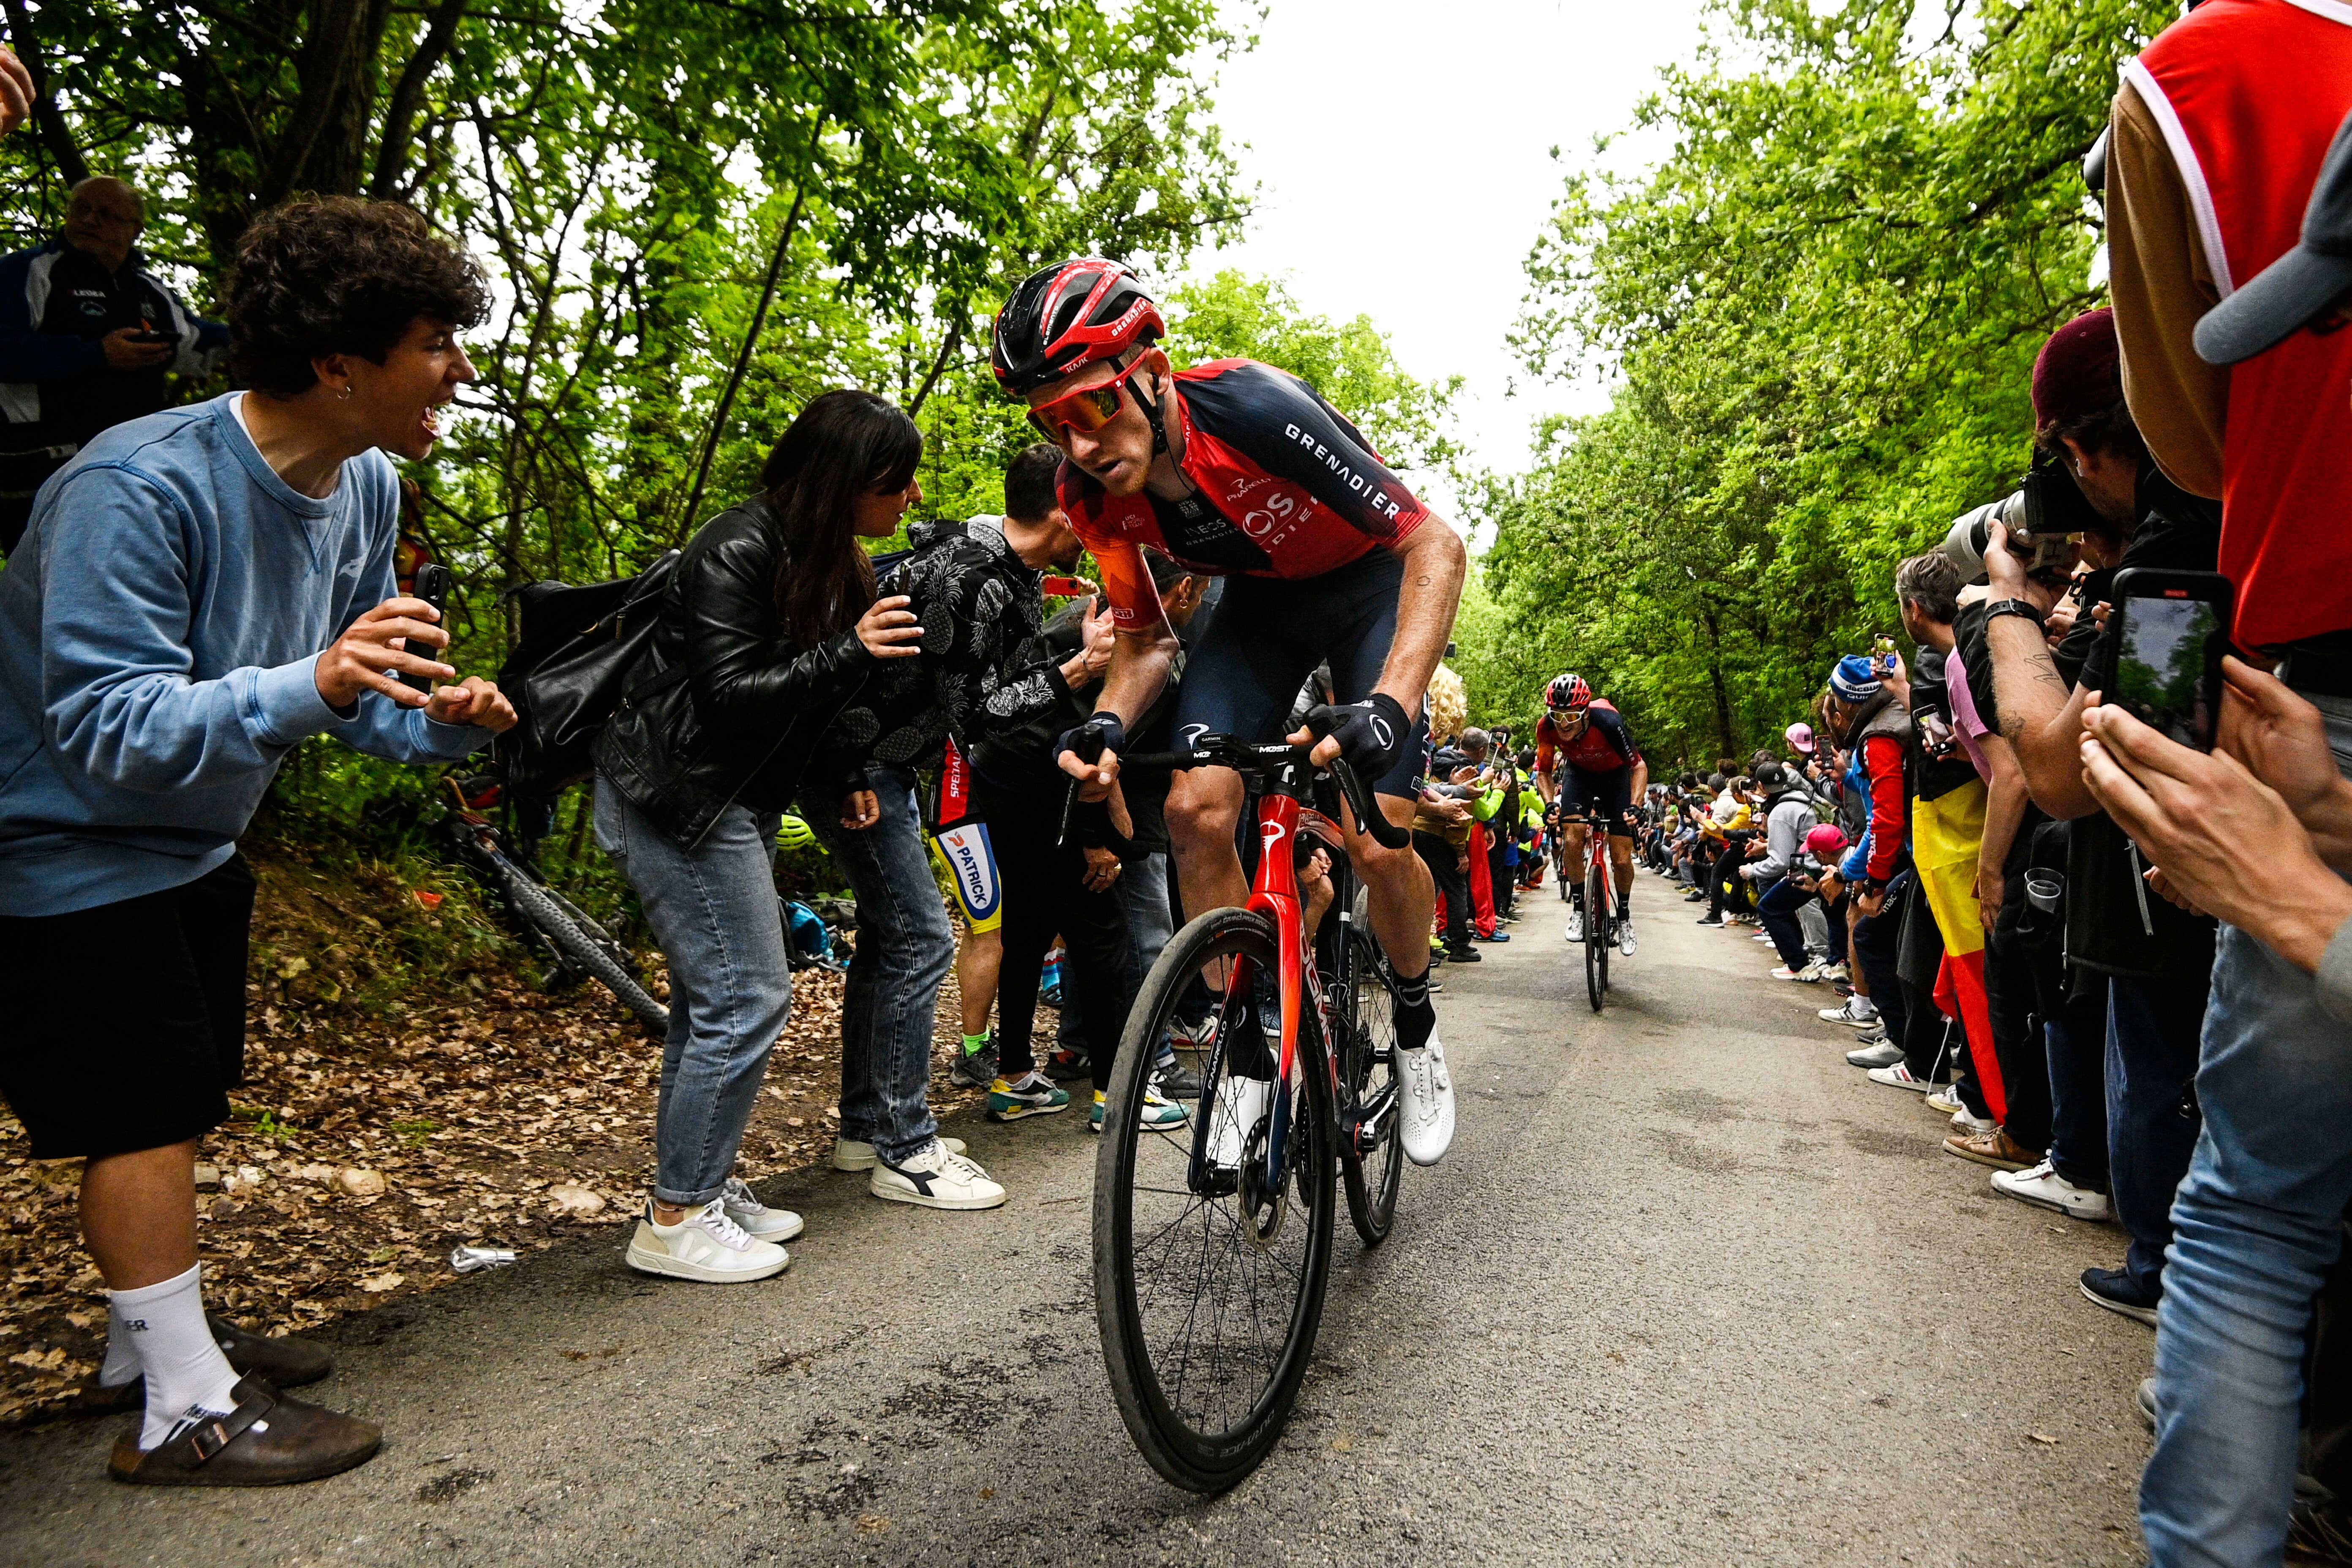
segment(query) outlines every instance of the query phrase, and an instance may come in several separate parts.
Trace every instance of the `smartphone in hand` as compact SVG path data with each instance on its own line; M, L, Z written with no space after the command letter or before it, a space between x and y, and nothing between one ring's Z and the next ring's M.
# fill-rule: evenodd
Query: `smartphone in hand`
M415 574L412 595L429 604L442 618L438 624L446 626L446 599L454 578L446 567L436 562L425 562L419 566ZM412 689L429 695L436 684L431 677L402 672L399 679Z
M2221 659L2230 644L2233 591L2228 579L2217 574L2134 568L2117 574L2111 595L2113 609L2105 632L2103 701L2116 705L2177 742L2208 752L2212 749L2221 701Z

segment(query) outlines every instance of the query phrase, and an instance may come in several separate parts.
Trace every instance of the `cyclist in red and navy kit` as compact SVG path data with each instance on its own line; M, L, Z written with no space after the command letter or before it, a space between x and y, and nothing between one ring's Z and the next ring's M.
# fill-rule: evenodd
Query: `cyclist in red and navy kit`
M1633 805L1646 795L1647 767L1622 716L1607 701L1596 698L1583 678L1570 671L1555 678L1547 689L1547 714L1537 725L1537 785L1545 801L1563 805L1559 827L1569 865L1582 866L1588 841L1586 823L1568 818L1570 805L1606 826L1618 894L1618 929L1613 934L1622 952L1629 956L1638 950L1629 904L1633 881ZM1570 888L1571 909L1566 934L1569 942L1582 942L1584 912L1580 885Z
M1095 715L1057 747L1063 768L1097 794L1114 784L1126 731L1165 684L1177 647L1140 552L1148 545L1194 572L1226 577L1221 601L1189 654L1174 718L1180 746L1210 732L1268 742L1284 736L1292 702L1308 674L1328 658L1335 700L1310 710L1294 742L1315 742L1318 763L1344 755L1370 785L1392 823L1410 825L1425 733L1424 690L1449 637L1467 565L1462 538L1411 493L1348 420L1295 375L1252 361L1220 361L1177 373L1157 342L1166 324L1133 274L1117 262L1080 258L1040 269L1017 287L995 320L992 364L1003 390L1029 403L1031 421L1064 452L1059 500L1078 536L1094 553L1118 632ZM1349 830L1346 848L1370 895L1371 924L1395 971L1403 1149L1418 1164L1434 1163L1452 1141L1454 1106L1426 984L1434 886L1420 858ZM1195 911L1245 903L1249 893L1234 837L1244 802L1241 778L1228 768L1197 768L1174 775L1166 812L1184 908ZM1087 764L1071 746L1085 732L1104 744L1100 763Z

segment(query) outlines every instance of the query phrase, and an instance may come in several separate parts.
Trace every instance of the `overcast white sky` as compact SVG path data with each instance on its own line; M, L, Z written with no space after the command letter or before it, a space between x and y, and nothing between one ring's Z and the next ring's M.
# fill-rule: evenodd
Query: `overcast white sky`
M1285 277L1307 309L1343 320L1366 311L1388 332L1405 368L1420 377L1466 376L1458 425L1480 464L1514 471L1526 468L1532 421L1549 411L1589 412L1606 404L1600 388L1530 385L1504 342L1524 292L1522 264L1570 164L1588 164L1594 135L1622 131L1662 64L1691 58L1699 37L1699 0L1273 0L1256 49L1225 67L1216 98L1217 118L1259 200L1244 240L1194 263L1202 274L1225 265ZM1608 153L1613 166L1644 163L1664 149L1624 141ZM1225 0L1231 26L1248 32L1257 6Z

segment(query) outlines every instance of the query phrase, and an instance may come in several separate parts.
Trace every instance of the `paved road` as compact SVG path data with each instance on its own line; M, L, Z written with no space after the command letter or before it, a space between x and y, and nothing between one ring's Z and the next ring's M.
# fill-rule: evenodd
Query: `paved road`
M0 1438L0 1561L62 1568L145 1563L1197 1563L2120 1564L2140 1561L2130 1497L2146 1443L2126 1404L2151 1353L2147 1331L2083 1301L2074 1274L2117 1255L2120 1237L1992 1196L1981 1171L1939 1153L1936 1121L1909 1093L1874 1087L1842 1062L1843 1033L1813 1020L1814 989L1765 982L1766 950L1729 933L1700 930L1644 875L1647 941L1600 1019L1590 1014L1547 902L1478 968L1449 967L1440 1011L1461 1097L1461 1137L1444 1166L1409 1174L1395 1238L1368 1259L1344 1237L1316 1366L1286 1439L1249 1483L1214 1501L1169 1489L1135 1456L1107 1394L1089 1294L1087 1205L1094 1146L1076 1118L961 1130L1016 1196L991 1215L934 1215L871 1201L856 1177L815 1178L783 1194L811 1222L786 1278L723 1290L634 1277L606 1239L345 1322L339 1376L317 1391L391 1431L384 1455L359 1472L287 1492L170 1494L113 1487L100 1473L115 1421L77 1421Z

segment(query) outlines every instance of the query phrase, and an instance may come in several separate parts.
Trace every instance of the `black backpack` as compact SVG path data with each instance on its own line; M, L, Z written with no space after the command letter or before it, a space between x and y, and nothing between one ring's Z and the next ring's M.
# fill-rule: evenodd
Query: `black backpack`
M660 600L675 574L681 552L672 549L634 577L579 586L549 580L529 585L517 592L521 637L499 673L499 685L517 710L518 722L496 742L497 757L508 788L513 794L550 798L591 774L595 737L617 710L629 675L653 639Z

